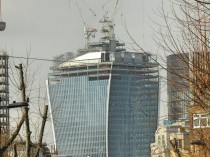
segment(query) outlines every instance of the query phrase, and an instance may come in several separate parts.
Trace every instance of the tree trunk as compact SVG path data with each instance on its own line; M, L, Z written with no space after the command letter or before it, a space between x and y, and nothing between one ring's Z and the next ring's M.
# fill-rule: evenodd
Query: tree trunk
M48 108L47 104L44 109L44 113L42 118L42 120L43 118L42 123L39 136L38 144L36 152L34 156L34 157L38 157L39 153L40 150L42 146L42 142L44 131L45 126L47 118Z

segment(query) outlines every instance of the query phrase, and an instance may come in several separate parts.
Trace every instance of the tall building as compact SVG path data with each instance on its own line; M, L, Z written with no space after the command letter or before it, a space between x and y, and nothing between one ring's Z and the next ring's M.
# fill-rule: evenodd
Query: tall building
M4 146L5 140L6 142L9 135L9 112L8 108L5 108L5 106L8 106L9 102L9 91L8 74L8 56L6 53L6 52L1 51L0 54L0 148L3 144Z
M168 104L168 118L173 122L180 119L188 119L188 115L189 95L189 80L188 82L189 74L189 54L185 53L181 54L174 54L167 56L167 84Z
M47 81L53 130L56 150L58 155L62 155L76 157L143 157L150 157L150 143L154 142L154 133L157 128L158 112L159 83L158 66L156 62L152 59L152 55L148 53L128 52L124 49L124 43L115 40L114 33L114 26L108 18L104 17L102 29L104 35L98 43L88 43L89 35L86 36L86 48L78 50L78 56L52 67ZM94 32L89 29L85 34L89 34Z

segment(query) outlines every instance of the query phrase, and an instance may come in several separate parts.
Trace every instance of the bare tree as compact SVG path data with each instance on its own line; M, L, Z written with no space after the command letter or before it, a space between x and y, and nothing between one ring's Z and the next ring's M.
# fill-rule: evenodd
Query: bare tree
M158 24L159 28L156 32L155 36L155 40L164 55L159 56L161 61L159 63L160 67L168 72L172 77L164 78L176 93L168 102L170 104L175 95L175 100L186 101L185 106L188 110L190 123L190 139L193 145L196 145L201 148L200 156L204 155L205 156L210 153L210 145L209 141L210 135L210 123L207 124L208 120L210 122L210 84L210 40L209 42L210 34L210 21L209 17L210 13L210 2L206 0L174 0L170 2L171 4L171 9L167 10L164 6L164 2L162 2L162 7L158 11L159 15L162 19L164 23ZM203 121L199 119L199 124L203 123L202 127L193 128L196 122L192 119L197 115L207 116ZM162 56L167 56L172 55L178 59L170 63ZM146 50L141 47L132 37L127 30L129 36L136 46L142 51L146 53ZM173 148L177 156L183 156L182 153ZM191 152L192 157L198 154ZM180 113L175 111L172 116ZM169 66L164 66L162 63Z
M176 91L183 94L179 95L176 95L179 100L183 99L183 95L188 101L186 106L189 111L190 129L190 139L192 144L195 144L194 141L199 141L202 146L200 150L204 156L210 152L210 146L208 141L210 132L209 124L201 124L204 126L197 127L195 130L194 126L196 122L193 120L194 116L198 116L199 114L203 116L209 117L210 111L210 107L209 103L210 97L210 50L209 52L210 45L209 41L210 33L210 21L209 17L210 13L210 7L209 2L202 0L203 1L193 0L175 0L171 2L172 4L171 14L167 12L163 5L159 12L164 21L165 25L161 27L156 38L156 42L162 49L166 54L173 54L182 63L168 64L167 62L168 67L165 69L172 75L174 75L171 80L167 78L170 83L176 85L172 85L172 88L177 88ZM196 156L196 152L190 151L192 156ZM206 122L199 121L200 124ZM210 118L205 118L209 119L210 122Z
M31 67L32 62L28 59L24 60L26 61L24 65L20 64L14 68L16 64L11 58L13 65L10 65L10 69L15 69L10 71L10 81L13 86L11 89L15 91L13 95L12 100L21 101L27 101L28 97L32 97L33 95L33 98L37 97L38 102L33 101L29 103L29 107L25 107L19 114L18 118L17 125L12 127L16 128L15 129L11 131L11 137L4 142L0 149L0 156L3 156L4 152L7 153L6 150L13 145L14 147L14 155L18 156L18 142L16 145L17 139L15 138L21 135L22 133L21 137L25 137L20 139L26 141L25 147L26 151L23 155L29 157L33 157L31 156L37 157L39 156L39 152L42 148L43 137L45 136L44 133L45 125L48 118L48 106L42 104L46 104L46 100L42 101L43 100L40 100L44 98L43 93L40 93L41 89L39 88L36 89L36 92L33 91L36 72L33 68L32 70ZM33 153L31 150L32 148L37 150ZM26 58L30 57L28 53ZM34 120L36 124L32 124ZM29 108L32 108L32 111L29 110ZM33 105L36 105L37 107L33 107ZM25 121L25 127L23 124ZM43 114L42 110L44 110Z

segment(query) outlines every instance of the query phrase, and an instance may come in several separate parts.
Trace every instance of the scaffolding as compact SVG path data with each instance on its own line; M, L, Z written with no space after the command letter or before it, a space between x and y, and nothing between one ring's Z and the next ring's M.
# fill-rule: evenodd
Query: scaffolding
M9 109L4 106L8 106L9 102L9 91L8 74L8 55L4 52L0 52L0 147L5 144L3 143L8 140L7 139L9 135Z

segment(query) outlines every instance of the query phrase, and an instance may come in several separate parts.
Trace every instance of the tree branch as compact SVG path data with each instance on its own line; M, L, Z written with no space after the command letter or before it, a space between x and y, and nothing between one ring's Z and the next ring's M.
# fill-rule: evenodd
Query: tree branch
M210 2L204 2L199 0L195 0L196 2L204 4L210 4Z
M7 142L0 150L0 155L1 157L4 152L5 150L6 152L6 150L13 142L17 135L18 135L22 125L23 125L24 122L26 118L26 114L24 114L21 119L18 125L17 126L15 131Z
M47 118L48 108L47 104L46 106L45 104L44 113L42 119L42 123L39 136L37 149L35 153L34 157L38 157L39 152L42 146L42 142L44 131L45 126Z

